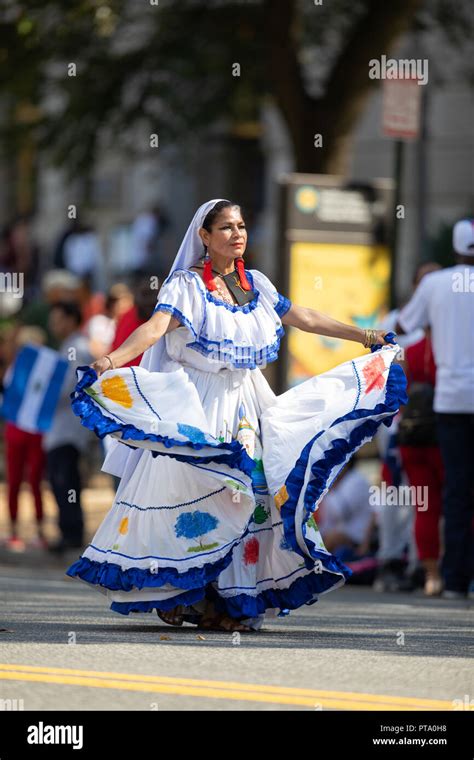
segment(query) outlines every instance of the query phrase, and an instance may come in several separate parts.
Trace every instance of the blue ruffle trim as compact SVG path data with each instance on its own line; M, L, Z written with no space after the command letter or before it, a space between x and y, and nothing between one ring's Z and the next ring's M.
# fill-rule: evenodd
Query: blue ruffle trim
M392 412L392 416L380 421L369 419L351 431L349 439L340 438L332 441L331 447L327 450L322 458L313 463L311 467L311 476L306 487L304 501L305 515L303 525L303 533L307 547L311 555L316 557L318 552L313 541L306 537L305 523L314 509L314 505L325 489L331 472L335 466L347 462L352 454L361 446L365 439L373 437L381 423L389 427L400 406L407 403L406 386L406 378L401 366L392 364L387 379L385 400L373 409L363 409L355 410L335 420L331 427L350 420L356 420ZM293 469L288 476L285 483L289 497L280 509L286 539L293 550L302 556L307 557L297 542L294 520L295 510L304 481L309 454L314 443L325 431L320 431L304 448Z
M67 569L66 574L72 577L79 577L83 580L93 585L99 585L110 590L130 591L134 589L151 588L158 588L166 584L187 590L201 588L217 578L220 573L231 563L234 547L243 539L239 538L225 555L215 562L206 564L201 567L194 567L184 572L179 572L177 568L171 567L158 567L156 572L146 569L136 568L122 569L118 564L106 562L99 562L83 556Z
M163 303L159 303L155 308L153 313L156 313L157 311L161 311L169 313L180 322L183 326L187 327L192 334L196 337L197 333L190 320L186 318L184 314L177 308L170 304Z
M281 610L282 616L304 604L310 605L315 603L318 595L324 593L341 581L342 577L346 580L352 575L352 571L340 563L331 555L324 555L326 566L334 571L337 566L338 575L329 572L313 573L299 578L286 589L268 589L253 596L246 594L241 594L228 598L222 597L212 585L207 585L231 562L232 551L218 562L200 569L195 568L183 574L178 574L174 568L164 568L159 571L160 583L145 583L138 585L143 579L143 574L149 576L146 580L156 580L156 574L134 568L123 571L119 566L107 563L102 564L83 557L70 567L66 574L72 577L79 577L88 583L104 586L112 590L131 590L127 585L132 582L132 587L159 587L168 582L186 591L170 599L161 600L122 602L112 602L110 609L124 615L135 612L151 612L155 609L160 610L169 610L179 604L190 605L206 597L213 601L218 611L225 612L235 618L246 617L251 618L263 614L266 609L273 608ZM193 587L199 573L203 579L199 587ZM189 586L185 585L184 576L189 580ZM215 577L211 578L211 568ZM194 573L192 580L189 573ZM176 575L181 576L177 582Z
M310 574L299 578L286 589L269 589L261 592L254 596L243 594L230 597L223 597L211 586L208 590L208 594L214 603L217 610L228 614L232 617L255 617L264 613L266 609L274 608L281 610L281 616L285 615L285 610L294 610L303 605L311 605L318 601L317 596L327 591L342 580L341 576L347 581L352 574L351 570L338 562L341 575L335 576L328 572ZM332 555L328 555L333 559Z
M292 304L291 300L282 295L283 294L278 293L278 301L274 307L277 313L280 317L287 313L287 311L291 308Z
M252 346L236 345L232 340L226 339L219 341L211 340L197 331L188 318L174 305L163 303L158 303L154 311L161 311L169 313L179 321L181 325L186 327L195 338L194 342L187 343L187 347L196 350L207 358L211 358L229 365L237 369L253 369L262 366L277 360L281 337L286 333L281 323L275 332L275 339L273 343L260 349L256 349ZM257 295L253 301L243 306L228 304L220 299L215 298L212 294L204 285L201 278L197 273L186 270L178 269L174 271L185 271L197 277L200 283L200 292L202 297L218 306L222 306L233 312L241 311L246 314L258 306L259 292L255 286L252 274L246 270L250 282L254 291ZM278 301L273 307L280 318L291 308L291 301L278 293Z
M73 412L81 419L81 423L93 432L100 438L112 433L121 432L123 441L152 441L161 443L167 448L178 446L186 446L198 451L207 445L215 448L216 454L199 457L171 452L165 452L151 451L155 455L167 455L183 461L208 463L213 461L225 464L232 468L238 468L249 476L256 464L239 441L213 443L203 439L203 434L201 430L192 426L182 426L183 431L188 430L190 437L184 441L171 437L150 433L146 433L133 425L117 422L104 415L85 390L97 380L97 373L91 367L83 366L78 368L77 372L81 371L85 373L71 395Z
M282 325L275 331L275 341L271 344L260 349L256 349L252 346L246 345L236 345L231 339L223 339L219 341L209 339L202 335L198 335L189 321L177 308L167 304L159 304L154 311L163 311L171 313L183 326L187 327L196 340L185 345L214 360L226 363L237 369L247 368L253 369L277 360L281 337L286 333ZM286 307L282 313L286 313Z
M254 596L246 594L240 594L229 598L223 597L210 585L207 589L193 590L174 597L170 600L162 601L135 602L125 603L112 603L111 609L122 614L128 614L132 612L151 612L155 609L164 610L171 609L179 604L192 604L206 597L212 600L218 612L223 612L234 618L253 618L263 614L270 608L279 609L281 617L288 615L290 610L294 610L304 605L312 605L318 601L318 595L324 593L341 581L341 577L326 573L318 574L314 573L297 579L288 589L268 589ZM346 580L353 574L349 568L344 568L343 576Z
M205 589L193 589L175 596L171 599L166 600L142 602L138 601L134 602L113 602L110 607L111 610L124 615L131 613L140 613L147 612L151 613L154 609L166 611L171 609L178 605L191 605L203 599L205 595Z
M82 556L65 573L71 577L78 577L89 584L102 586L110 590L131 591L132 589L157 588L167 584L183 589L183 593L166 600L137 601L133 602L112 602L111 610L127 615L131 612L150 612L154 609L161 610L168 610L179 604L190 605L207 596L215 601L217 610L226 612L233 617L254 617L264 613L267 608L277 608L283 611L295 609L304 604L311 604L318 600L313 597L328 590L343 578L347 580L353 573L332 555L318 552L319 557L325 564L326 570L321 573L315 573L299 578L286 589L268 589L254 596L242 594L229 598L224 598L210 585L231 562L234 548L233 546L226 555L216 562L199 568L191 568L182 574L174 567L159 568L157 573L137 568L124 569L113 563L101 563ZM306 565L309 570L315 564L306 558ZM246 530L242 538L248 534Z
M283 326L281 326L275 331L276 339L271 345L256 350L253 346L236 346L231 340L225 339L221 341L215 341L209 340L202 335L195 341L187 344L187 346L212 359L229 364L238 369L246 368L253 369L274 361L278 358L278 354L280 343L280 339L285 333Z

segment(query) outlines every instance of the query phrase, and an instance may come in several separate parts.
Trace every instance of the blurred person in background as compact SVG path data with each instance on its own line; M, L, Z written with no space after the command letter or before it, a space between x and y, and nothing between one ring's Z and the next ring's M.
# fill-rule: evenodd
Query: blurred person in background
M111 287L106 297L104 313L96 314L89 319L83 327L83 331L89 342L89 350L92 356L96 359L102 356L110 350L113 343L118 323L124 314L128 312L133 306L133 294L129 287L123 283L117 283Z
M41 295L22 309L18 315L18 320L20 324L40 327L47 334L47 345L56 349L57 343L49 328L49 319L50 307L56 303L61 302L78 303L79 299L80 279L65 270L52 270L44 275L41 282Z
M438 438L444 465L445 481L443 496L444 536L444 552L442 567L444 586L443 597L449 599L465 598L469 592L470 583L474 575L474 548L473 527L474 505L474 341L474 219L466 219L455 223L453 231L454 266L425 275L408 304L402 310L398 318L397 332L406 333L418 328L430 327L436 372L434 407L436 413Z
M136 329L147 321L153 312L156 303L157 295L156 290L152 289L150 276L142 275L136 277L132 292L119 290L124 286L114 286L111 290L111 295L119 296L115 308L117 319L114 338L109 350L116 350ZM106 436L101 440L106 454L110 450L111 436ZM123 366L138 366L142 358L142 354L140 354ZM112 480L116 491L120 482L120 477L112 475ZM127 292L132 298L131 304L127 297Z
M139 275L149 270L152 265L161 277L163 265L162 259L161 240L162 235L168 224L167 218L163 213L159 206L156 205L148 210L138 214L131 226L131 249L130 272Z
M374 519L374 510L371 504L370 495L370 484L366 477L357 467L357 461L354 457L347 464L320 503L317 515L317 521L327 550L335 554L345 561L369 552L371 544L371 539L375 524Z
M0 249L0 268L2 272L22 273L24 279L23 288L23 303L27 304L39 294L39 249L34 241L32 229L32 221L30 215L18 215L13 221L4 227Z
M5 377L9 367L14 359L16 351L16 344L17 334L19 327L16 322L6 322L0 325L0 390L3 395Z
M374 584L374 591L412 591L418 584L418 557L414 531L414 513L411 505L386 505L382 504L378 513L379 529L379 540L378 559L380 563ZM399 412L389 430L382 425L377 434L376 440L382 464L381 473L381 481L389 487L404 487L409 484L408 476L404 469L398 442L398 427L402 416ZM424 329L416 328L408 334L398 335L397 340L403 352L424 338ZM417 287L422 277L431 271L440 270L440 265L429 262L418 267L413 280L413 290ZM382 322L382 327L387 330L395 330L401 308L396 308L386 315Z
M85 275L79 279L78 295L77 299L81 310L82 320L82 328L84 328L91 318L97 315L104 314L106 309L106 298L104 292L93 287L92 278L90 275Z
M413 535L413 511L409 505L380 503L378 513L378 533L379 545L377 555L379 565L374 582L373 589L378 592L413 591L415 586L414 578L417 565L416 547ZM397 415L392 426L394 430L380 429L376 438L376 442L381 462L381 486L400 488L408 485L408 480L402 466L397 434L400 415Z
M36 523L36 536L32 541L30 545L36 548L47 548L43 527L43 503L41 489L41 482L45 467L45 459L42 446L43 434L28 431L10 421L5 422L5 455L9 518L10 522L10 535L6 542L6 548L12 551L19 552L25 550L25 542L19 537L17 527L19 492L25 475L31 489L34 503ZM16 350L27 344L40 346L45 344L46 336L44 331L36 327L21 327L16 332L14 341ZM4 381L8 385L8 371ZM14 361L14 354L9 358Z
M66 269L65 256L65 246L66 242L70 236L77 233L81 228L81 223L78 217L69 220L59 235L54 249L53 258L53 265L55 269Z
M61 553L68 549L81 547L84 539L84 531L81 495L80 459L90 439L90 434L73 413L70 404L70 395L76 384L76 366L88 364L92 359L88 349L87 339L80 333L81 313L78 303L64 302L56 302L51 306L49 323L50 329L59 344L59 353L71 363L55 413L52 426L44 437L44 446L47 457L48 478L59 509L59 526L61 537L58 542L49 547L52 553Z
M440 550L440 521L442 509L443 465L436 432L436 423L433 402L436 372L429 329L426 329L424 338L406 349L403 365L408 381L408 404L402 409L398 433L398 439L403 467L407 475L410 486L416 489L415 493L424 495L422 504L414 503L414 530L418 559L422 563L425 575L424 591L427 596L439 595L442 590L442 581L439 568Z
M151 287L151 278L145 274L136 278L133 288L133 302L127 310L118 319L116 331L111 350L116 350L135 330L149 319L153 312L157 298L157 291ZM139 366L142 356L141 354L129 362L123 366Z
M127 284L122 282L118 282L111 286L107 294L106 301L106 305L111 317L115 323L119 322L123 315L127 313L134 305L134 297L133 288Z
M76 228L67 238L64 243L64 265L67 270L81 278L88 278L94 288L98 288L101 283L101 276L103 267L102 250L101 244L98 236L93 226L79 223Z

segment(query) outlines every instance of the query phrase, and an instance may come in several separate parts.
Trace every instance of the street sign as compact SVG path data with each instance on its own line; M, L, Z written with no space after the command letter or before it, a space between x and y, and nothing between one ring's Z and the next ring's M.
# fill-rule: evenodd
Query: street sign
M383 102L382 129L385 136L403 140L417 139L419 134L420 126L421 98L421 88L417 78L394 78L383 80Z

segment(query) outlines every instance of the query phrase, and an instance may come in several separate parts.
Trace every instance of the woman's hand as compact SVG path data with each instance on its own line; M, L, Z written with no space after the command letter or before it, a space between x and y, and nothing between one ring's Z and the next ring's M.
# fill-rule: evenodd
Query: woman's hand
M375 344L388 345L393 345L384 339L384 335L386 335L390 331L384 330L375 330L377 338L375 342Z
M362 337L360 341L365 348L370 348L374 345L389 345L393 346L393 344L385 340L384 336L390 332L387 330L376 330L372 329L367 331L365 330L362 331ZM366 346L367 333L372 333L371 340L371 344L368 346Z
M95 371L98 377L107 370L112 368L111 363L107 357L102 357L90 365Z

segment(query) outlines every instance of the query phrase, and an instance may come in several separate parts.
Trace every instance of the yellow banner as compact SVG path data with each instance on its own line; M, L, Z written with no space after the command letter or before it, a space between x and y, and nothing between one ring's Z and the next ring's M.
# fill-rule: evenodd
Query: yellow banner
M388 310L391 265L389 249L385 246L319 243L293 243L290 250L290 272L289 297L296 304L313 308L343 322L353 324L365 329L376 327ZM361 344L317 335L289 328L289 345L288 384L292 386L311 376L321 373L364 352Z

